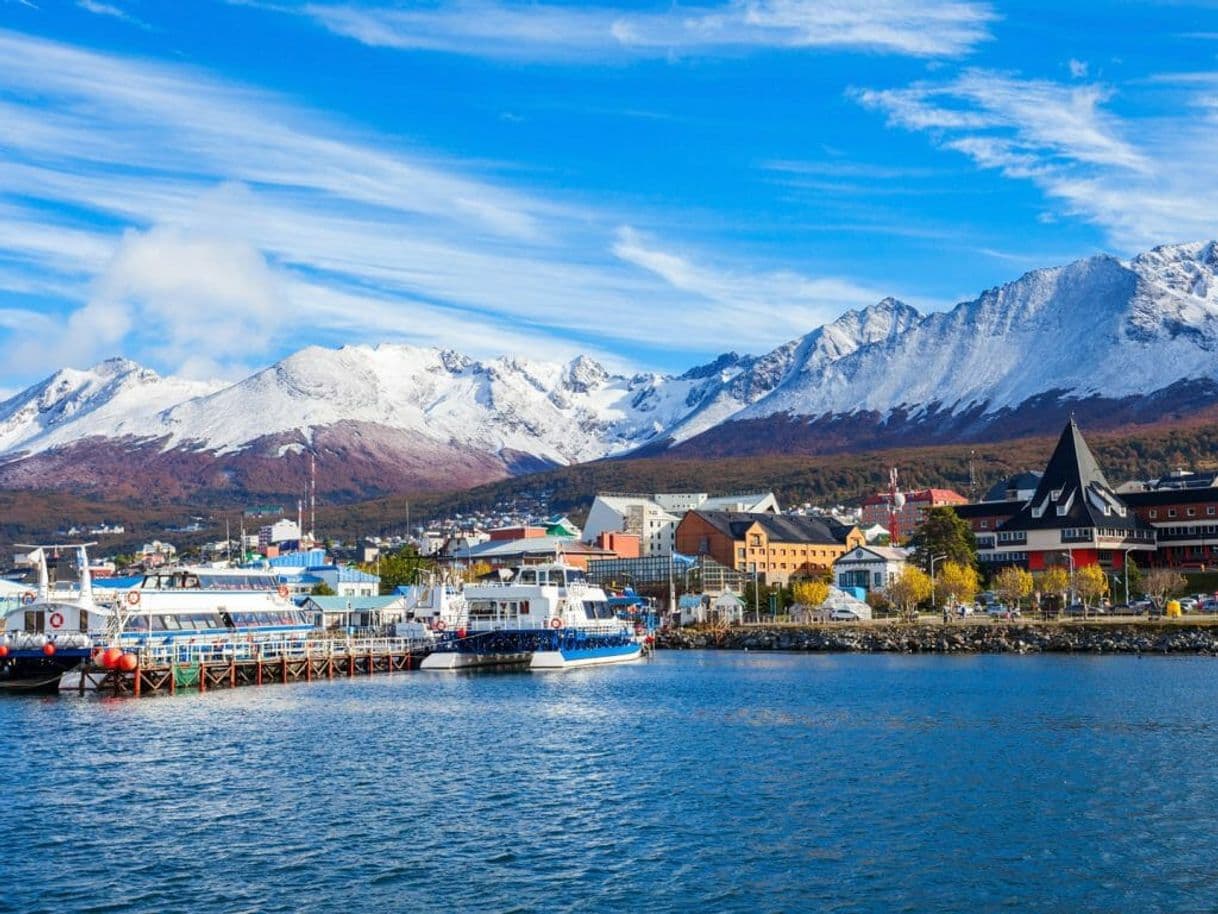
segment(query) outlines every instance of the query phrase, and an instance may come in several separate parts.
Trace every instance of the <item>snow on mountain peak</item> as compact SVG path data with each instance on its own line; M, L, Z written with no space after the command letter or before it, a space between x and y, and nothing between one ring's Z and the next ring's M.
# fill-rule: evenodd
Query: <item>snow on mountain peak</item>
M262 439L313 442L316 430L359 425L387 429L393 440L502 458L504 466L515 466L519 455L561 463L589 460L671 440L683 441L727 421L782 415L810 417L857 413L980 408L989 414L1049 392L1119 397L1149 393L1181 380L1218 378L1218 243L1204 242L1158 247L1125 262L1103 255L1031 272L944 312L925 315L892 297L854 311L755 358L730 352L677 376L649 373L621 377L586 355L564 363L510 356L480 362L458 352L396 343L305 348L233 385L164 378L128 359L111 359L85 370L63 369L0 405L0 452L11 456L65 445L90 437L116 438L223 453L239 452Z

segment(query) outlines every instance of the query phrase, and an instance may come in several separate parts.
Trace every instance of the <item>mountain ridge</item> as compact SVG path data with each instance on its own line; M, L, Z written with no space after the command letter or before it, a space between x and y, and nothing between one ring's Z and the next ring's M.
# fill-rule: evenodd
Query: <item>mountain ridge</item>
M303 349L232 384L166 378L128 359L112 358L86 370L64 368L0 404L0 487L130 488L175 495L198 491L298 491L307 453L319 462L333 492L352 499L405 490L474 485L535 469L627 455L817 453L1042 433L1066 411L1082 410L1095 425L1147 422L1218 403L1218 242L1158 246L1125 262L1104 254L1027 273L946 311L924 314L892 297L856 310L758 356L729 352L680 374L615 374L585 355L561 363L510 355L481 361L452 350L393 343Z

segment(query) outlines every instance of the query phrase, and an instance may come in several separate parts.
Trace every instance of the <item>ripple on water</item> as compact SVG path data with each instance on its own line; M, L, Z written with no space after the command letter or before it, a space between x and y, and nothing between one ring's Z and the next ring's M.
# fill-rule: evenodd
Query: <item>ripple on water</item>
M7 823L0 908L23 912L282 911L376 908L471 911L940 911L1210 910L1218 883L1210 846L1218 827L1218 781L1207 773L1218 739L1212 659L1024 657L818 657L681 653L640 664L560 675L394 676L142 700L0 700L0 789Z

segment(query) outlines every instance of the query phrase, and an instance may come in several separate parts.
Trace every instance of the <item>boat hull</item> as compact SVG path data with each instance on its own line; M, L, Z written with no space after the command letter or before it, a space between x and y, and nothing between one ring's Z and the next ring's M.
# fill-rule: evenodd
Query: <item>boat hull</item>
M419 666L420 671L455 671L479 668L515 666L523 666L529 664L532 655L528 653L484 654L449 651L431 653Z
M538 671L554 671L580 667L635 661L643 656L642 644L636 643L631 644L568 650L537 651L533 654L530 663L530 669Z
M21 692L57 692L60 679L64 673L81 665L90 655L89 650L62 650L49 657L38 651L19 651L9 655L0 667L0 691Z

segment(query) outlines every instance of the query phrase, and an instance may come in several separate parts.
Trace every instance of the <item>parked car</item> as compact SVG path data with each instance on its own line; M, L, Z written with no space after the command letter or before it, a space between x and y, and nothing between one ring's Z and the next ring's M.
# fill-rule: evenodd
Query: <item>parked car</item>
M1145 599L1137 600L1130 603L1130 609L1136 614L1146 614L1155 608L1152 600Z
M1204 613L1213 613L1218 612L1218 599L1208 598L1199 602L1198 607L1198 611Z
M990 616L996 618L1001 618L1009 615L1013 618L1021 615L1020 607L1010 607L995 603L989 605L986 609L986 613Z
M1182 613L1188 614L1196 611L1198 606L1198 601L1192 597L1183 597L1179 601Z
M851 609L838 607L829 614L832 621L862 621L862 617L858 613Z

